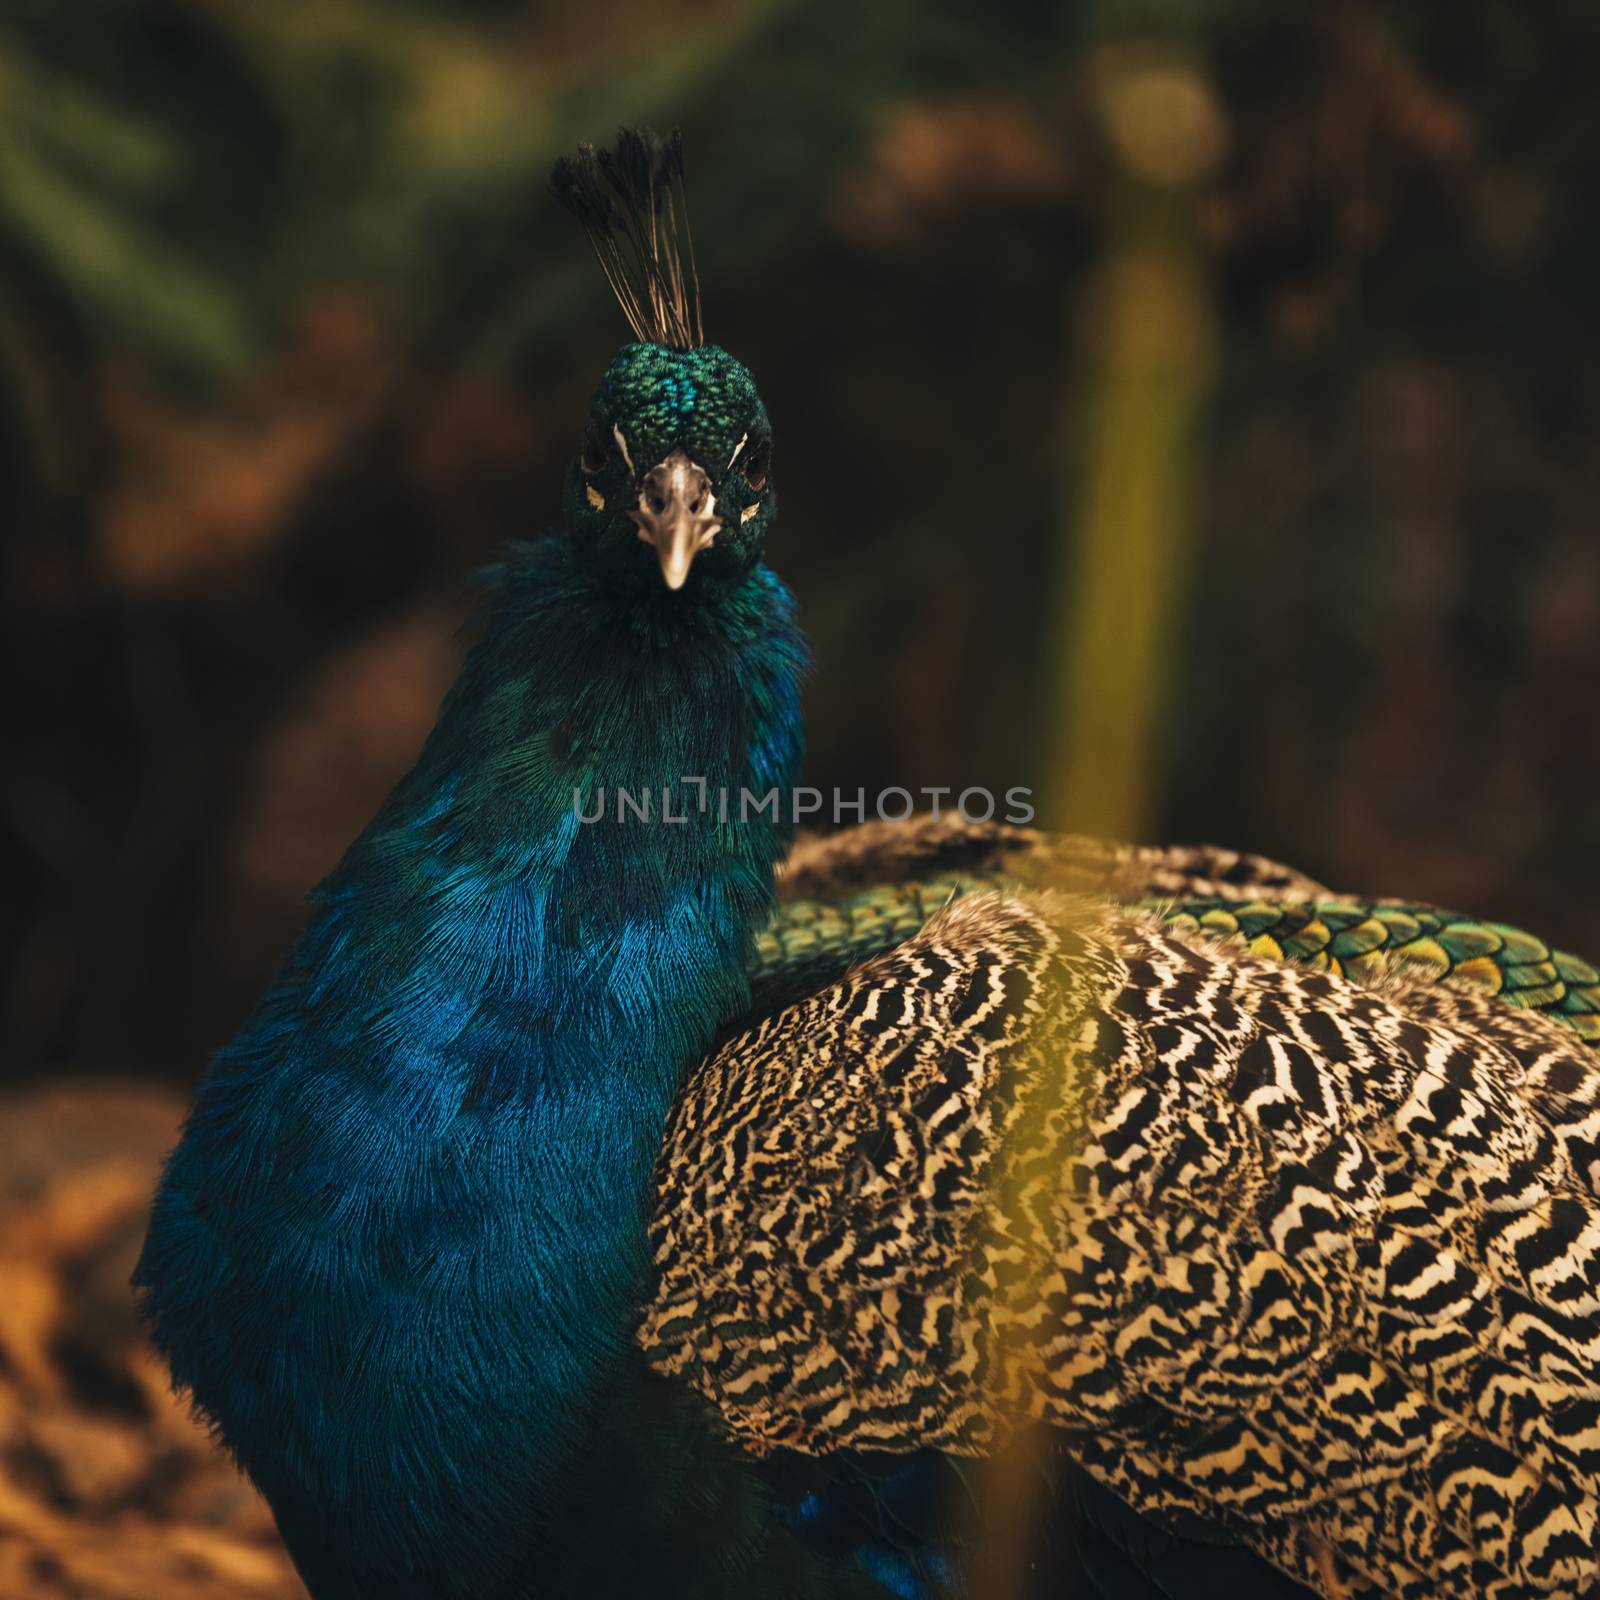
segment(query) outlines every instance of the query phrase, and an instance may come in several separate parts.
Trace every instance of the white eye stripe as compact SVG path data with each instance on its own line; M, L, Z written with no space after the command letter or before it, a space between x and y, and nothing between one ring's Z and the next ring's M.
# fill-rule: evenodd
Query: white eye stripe
M635 473L635 468L624 437L619 426L613 425L613 437L631 476Z
M747 431L742 436L734 448L728 462L728 467L731 468L748 441L749 436Z
M760 508L759 501L746 506L741 512L740 517L741 524L746 523L755 516Z

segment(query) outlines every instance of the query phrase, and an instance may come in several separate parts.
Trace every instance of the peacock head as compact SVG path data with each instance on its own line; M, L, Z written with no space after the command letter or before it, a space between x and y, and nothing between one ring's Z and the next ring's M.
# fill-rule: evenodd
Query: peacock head
M578 457L569 471L565 507L567 523L605 565L624 572L653 562L668 590L683 590L694 572L703 582L738 578L757 562L776 505L771 480L771 428L749 371L719 347L707 344L679 350L652 341L624 345L610 364L595 393Z
M568 475L565 511L568 526L603 568L633 578L656 571L668 590L677 591L739 579L756 564L776 505L770 478L772 430L749 371L722 349L704 342L698 276L684 195L681 136L622 129L613 150L581 145L577 157L557 162L550 184L555 194L583 223L604 272L637 339L617 352L595 392L579 455Z

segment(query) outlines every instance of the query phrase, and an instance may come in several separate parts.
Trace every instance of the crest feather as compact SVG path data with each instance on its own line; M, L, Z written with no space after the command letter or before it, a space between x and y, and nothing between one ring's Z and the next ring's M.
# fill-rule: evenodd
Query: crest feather
M687 209L681 134L676 128L663 137L648 129L620 129L614 149L580 145L576 157L557 160L550 179L551 191L585 228L602 269L637 339L684 351L704 343L699 279Z

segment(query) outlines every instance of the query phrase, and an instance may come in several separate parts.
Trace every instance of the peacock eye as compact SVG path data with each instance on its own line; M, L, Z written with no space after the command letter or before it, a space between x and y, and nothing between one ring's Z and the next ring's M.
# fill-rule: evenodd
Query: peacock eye
M599 421L592 417L586 426L580 457L580 469L587 476L593 476L602 471L609 461L611 453L611 442Z
M769 477L771 453L770 438L763 438L750 446L745 452L739 464L739 469L744 480L750 489L759 492L765 489Z

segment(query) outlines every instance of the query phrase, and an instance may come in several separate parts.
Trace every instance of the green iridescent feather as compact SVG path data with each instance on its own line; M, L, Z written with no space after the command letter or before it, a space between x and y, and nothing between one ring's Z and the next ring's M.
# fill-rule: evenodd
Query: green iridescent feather
M1210 898L1163 903L1163 918L1174 926L1244 939L1254 954L1301 964L1366 982L1387 971L1496 995L1507 1004L1543 1012L1570 1028L1589 1045L1600 1048L1600 970L1575 955L1553 948L1531 933L1508 925L1405 902L1322 901L1298 904L1261 901L1228 904Z
M1254 954L1368 982L1384 972L1403 971L1408 977L1493 994L1508 1004L1545 1013L1574 1031L1585 1043L1600 1049L1600 970L1519 928L1408 902L1336 900L1227 900L1212 896L1176 899L1144 896L1130 902L1156 912L1174 926L1220 937L1240 937ZM750 973L759 1008L780 1004L909 937L945 902L974 890L1001 887L1014 880L1003 873L941 873L929 878L876 886L836 899L805 899L784 903L757 941Z

